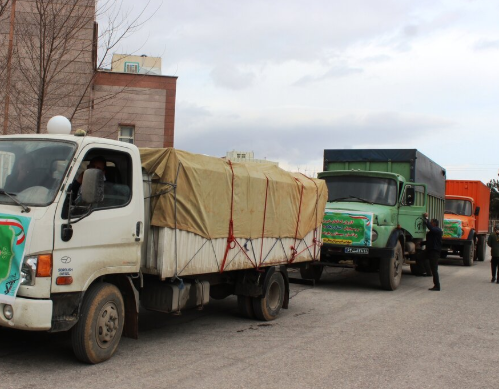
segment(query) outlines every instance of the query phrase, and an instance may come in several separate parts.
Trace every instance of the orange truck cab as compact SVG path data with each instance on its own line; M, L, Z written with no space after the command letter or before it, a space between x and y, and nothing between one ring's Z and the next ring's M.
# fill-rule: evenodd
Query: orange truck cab
M489 220L490 189L480 181L458 180L446 180L446 187L445 206L443 231L442 250L441 257L444 258L450 253L460 255L463 259L464 266L469 266L473 265L474 260L484 261L486 254L486 242L488 230Z

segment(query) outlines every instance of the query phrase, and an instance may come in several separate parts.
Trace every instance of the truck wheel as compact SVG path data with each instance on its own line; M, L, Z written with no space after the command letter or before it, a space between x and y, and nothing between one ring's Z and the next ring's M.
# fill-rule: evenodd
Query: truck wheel
M473 264L474 259L475 245L474 240L472 240L470 245L464 246L463 251L463 262L464 266L472 266Z
M238 306L238 310L240 314L244 317L251 319L255 319L255 314L254 312L252 298L248 296L239 295L237 296Z
M317 282L319 281L323 272L323 266L315 266L308 264L304 267L300 267L300 274L302 279L311 279Z
M486 236L480 235L478 238L477 256L477 260L480 261L484 261L486 256L486 249L487 247L485 237Z
M276 271L276 272L272 274L267 284L263 297L252 298L255 317L260 320L265 321L270 321L275 319L279 313L284 301L285 287L284 280L282 274Z
M118 288L112 284L106 283L93 284L86 293L84 297L79 320L72 330L72 344L75 355L80 361L92 364L100 363L107 360L113 355L117 348L122 334L124 323L124 304L122 296Z
M394 251L394 255L390 258L382 258L380 261L379 277L380 279L381 287L386 290L395 290L399 285L401 280L403 260L404 260L402 248L399 241L396 246Z

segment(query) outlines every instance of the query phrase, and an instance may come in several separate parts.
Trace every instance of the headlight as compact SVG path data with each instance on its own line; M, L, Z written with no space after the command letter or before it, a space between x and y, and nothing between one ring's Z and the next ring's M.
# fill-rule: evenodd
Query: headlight
M26 257L24 258L21 270L21 285L27 285L31 286L35 285L35 280L37 268L38 259L37 255L32 257Z
M372 240L373 242L377 240L378 236L378 235L377 231L373 229L372 232Z
M14 315L13 308L11 305L6 304L3 308L3 313L5 317L7 320L11 320L12 319Z

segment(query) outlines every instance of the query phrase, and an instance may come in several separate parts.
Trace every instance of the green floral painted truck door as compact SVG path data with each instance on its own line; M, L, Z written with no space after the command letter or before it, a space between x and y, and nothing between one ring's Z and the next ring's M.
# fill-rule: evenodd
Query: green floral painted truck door
M372 235L373 213L352 211L330 210L326 209L322 229L322 239L324 244L335 244L353 246L371 246L372 242Z

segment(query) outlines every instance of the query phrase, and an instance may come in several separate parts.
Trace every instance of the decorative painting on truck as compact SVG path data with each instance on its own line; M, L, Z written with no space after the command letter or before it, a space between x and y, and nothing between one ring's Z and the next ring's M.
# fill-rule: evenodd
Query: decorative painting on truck
M462 227L462 221L458 219L445 219L444 221L443 238L461 238L462 234L463 234Z
M0 214L0 303L7 303L12 304L20 284L20 273L24 255L26 239L31 219L28 217Z
M353 211L327 210L326 209L322 227L322 237L323 243L347 245L352 246L371 246L372 242L372 235L373 213Z

